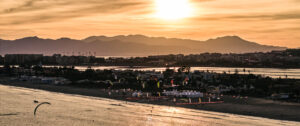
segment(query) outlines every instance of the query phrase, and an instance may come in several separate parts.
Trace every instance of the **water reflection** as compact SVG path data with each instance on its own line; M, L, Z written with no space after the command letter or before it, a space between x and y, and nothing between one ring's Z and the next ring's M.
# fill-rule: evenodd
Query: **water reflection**
M240 74L253 74L257 75L268 76L274 78L280 78L278 77L285 78L289 78L300 79L300 69L289 69L269 68L250 68L226 67L191 67L191 71L207 71L211 72L222 73L226 72L228 74L234 74L236 70ZM93 69L97 69L102 70L106 69L125 70L132 70L151 71L165 71L166 68L164 67L145 67L135 68L116 66L95 66L91 68ZM87 67L85 66L77 66L74 68L83 71L87 69ZM180 67L172 67L169 69L177 69Z
M234 74L236 70L240 74L250 74L261 75L266 77L267 76L274 78L283 78L300 79L300 69L291 69L271 68L249 68L231 67L191 67L191 71L207 71L211 72L222 73L226 72L228 74ZM150 71L159 71L157 72L165 71L166 68L164 67L138 67L134 68L119 66L92 66L91 69L99 70L103 70L105 69L110 70L108 69L123 70L131 70ZM84 71L89 68L86 66L75 66L75 69L77 69L81 71ZM46 65L42 67L60 67L58 66L50 66ZM172 67L169 69L177 69L180 67ZM0 65L0 67L4 67L2 66Z

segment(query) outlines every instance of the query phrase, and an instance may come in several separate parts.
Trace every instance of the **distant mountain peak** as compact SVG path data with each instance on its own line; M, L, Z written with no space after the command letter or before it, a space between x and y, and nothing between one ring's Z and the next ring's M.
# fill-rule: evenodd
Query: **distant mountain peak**
M236 39L243 39L241 37L234 35L232 36L224 36L223 38Z
M36 36L29 36L31 37L26 37L19 39L16 40L39 40L40 38Z
M60 40L63 41L68 40L73 40L67 37L63 37L58 39L56 40Z
M148 55L159 54L163 55L168 54L197 54L205 52L232 53L264 52L268 51L277 50L283 50L287 48L283 47L277 47L273 46L261 45L257 43L249 41L243 39L238 36L225 36L207 40L206 41L202 41L187 39L174 38L158 37L154 37L137 34L132 35L121 35L109 37L105 36L91 36L81 40L78 40L69 38L49 39L45 39L35 36L9 41L1 41L1 46L5 49L1 53L7 54L8 53L31 53L33 52L38 53L49 54L51 55L55 53L72 52L76 51L80 52L91 51L95 51L99 56L110 55L124 55L133 56L141 55L146 56Z
M127 37L138 37L147 38L149 37L144 35L138 34L129 34L131 35L127 35Z
M235 36L228 36L218 37L214 39L208 39L211 40L232 40L236 41L237 40L242 41L240 40L245 41L247 41L238 36L234 35Z

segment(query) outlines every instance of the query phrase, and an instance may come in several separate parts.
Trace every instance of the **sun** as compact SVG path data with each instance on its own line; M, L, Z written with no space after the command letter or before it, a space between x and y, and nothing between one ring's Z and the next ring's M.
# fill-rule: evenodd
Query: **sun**
M192 14L192 8L190 3L189 0L155 0L156 12L156 14L155 14L157 18L168 20L175 20L190 17Z

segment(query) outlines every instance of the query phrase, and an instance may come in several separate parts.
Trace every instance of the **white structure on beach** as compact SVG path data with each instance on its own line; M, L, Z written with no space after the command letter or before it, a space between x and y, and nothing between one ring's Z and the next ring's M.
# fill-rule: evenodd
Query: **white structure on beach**
M164 91L163 94L167 96L183 97L195 98L198 97L203 97L203 93L196 91L180 91L180 92L176 90L171 90L173 91Z

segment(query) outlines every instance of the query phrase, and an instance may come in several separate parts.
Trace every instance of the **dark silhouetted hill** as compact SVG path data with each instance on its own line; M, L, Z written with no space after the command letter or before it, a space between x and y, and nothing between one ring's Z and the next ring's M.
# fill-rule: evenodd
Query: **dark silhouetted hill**
M205 52L230 53L237 53L260 52L265 52L275 50L283 50L287 48L283 47L271 46L257 44L257 43L244 40L237 36L228 36L211 39L204 41L200 41L185 39L170 38L158 37L149 37L142 35L130 35L126 36L121 35L112 37L100 36L92 36L82 40L77 40L68 38L52 39L44 39L36 37L28 37L20 39L12 40L4 40L0 39L0 55L6 54L27 53L42 53L46 55L51 55L57 53L68 55L84 55L88 55L96 53L96 55L101 56L139 56L154 55L177 54L197 54Z

